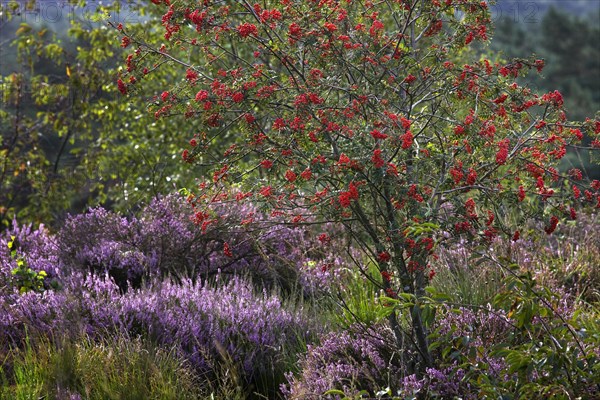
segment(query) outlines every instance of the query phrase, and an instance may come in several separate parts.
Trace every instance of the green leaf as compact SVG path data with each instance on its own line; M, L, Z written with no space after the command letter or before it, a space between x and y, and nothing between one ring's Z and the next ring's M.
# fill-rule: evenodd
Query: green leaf
M400 304L400 300L385 296L380 296L379 299L381 303L386 305L387 307L388 305L395 306L399 304Z
M27 23L21 23L19 28L16 30L15 35L18 36L22 35L23 34L29 33L32 29Z
M336 389L332 389L325 392L324 395L336 395L345 396L345 393L343 391Z

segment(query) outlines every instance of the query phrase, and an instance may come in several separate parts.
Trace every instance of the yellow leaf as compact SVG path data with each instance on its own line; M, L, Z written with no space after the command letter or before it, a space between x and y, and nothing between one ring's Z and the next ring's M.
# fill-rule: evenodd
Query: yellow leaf
M27 24L26 23L22 23L15 33L18 36L22 34L27 33L30 31L31 31L31 27Z

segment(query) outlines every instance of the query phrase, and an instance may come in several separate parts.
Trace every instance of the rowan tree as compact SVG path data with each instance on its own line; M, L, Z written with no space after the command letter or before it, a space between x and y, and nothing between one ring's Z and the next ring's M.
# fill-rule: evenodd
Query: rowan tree
M165 41L161 47L151 46L119 25L125 43L133 49L117 85L124 96L135 96L136 89L159 68L180 68L182 79L165 88L158 102L148 106L157 119L179 114L203 123L202 131L189 132L191 145L182 152L184 160L204 173L191 201L197 209L196 220L203 229L217 221L204 207L215 202L253 202L260 203L283 223L295 224L339 221L378 266L388 299L401 299L409 309L412 332L407 336L419 358L415 369L421 373L435 362L427 344L428 332L421 301L433 272L428 263L438 243L465 236L472 240L490 241L501 234L518 240L524 223L532 219L543 221L549 235L564 218L576 219L580 207L600 207L600 181L587 182L578 170L559 172L555 165L587 134L592 136L592 148L599 148L600 121L568 122L560 92L537 94L515 82L518 76L545 67L542 59L520 59L501 64L484 59L465 64L463 56L475 42L486 42L491 21L487 3L463 0L323 1L267 0L254 4L244 1L152 1L165 12L162 18ZM400 344L405 337L393 311L389 318ZM252 215L247 215L239 224L258 223ZM188 134L184 125L175 135Z

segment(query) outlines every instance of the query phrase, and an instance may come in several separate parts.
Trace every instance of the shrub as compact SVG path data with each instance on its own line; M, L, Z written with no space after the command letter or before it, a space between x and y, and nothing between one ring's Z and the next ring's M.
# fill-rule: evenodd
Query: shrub
M181 157L202 174L194 199L202 224L213 224L214 216L201 214L219 201L225 207L235 202L257 202L290 224L308 221L342 223L380 269L388 297L411 298L411 344L420 358L416 369L421 374L437 365L429 350L426 316L421 316L420 301L425 301L433 249L440 234L486 243L499 236L516 237L523 225L532 218L543 224L539 232L553 233L562 219L577 219L577 213L600 205L600 181L585 181L582 170L558 171L560 160L587 135L594 149L600 145L600 122L596 119L578 123L567 121L563 96L557 91L539 94L517 83L530 70L543 71L544 60L532 58L497 62L483 58L473 61L468 53L476 41L487 42L492 16L487 2L454 1L344 2L283 2L266 0L255 6L246 2L198 4L186 1L174 3L157 1L166 38L160 49L147 45L143 39L122 25L119 32L136 50L131 52L117 84L123 96L133 96L145 82L159 82L145 72L157 65L177 72L181 79L165 82L161 100L147 105L158 120L184 114L190 122L181 128L192 136ZM390 325L399 339L404 334L395 314L390 314ZM244 218L232 226L246 226ZM234 196L230 188L242 188Z
M404 376L402 389L399 395L405 398L452 398L459 396L466 399L491 398L574 398L578 396L585 398L594 398L600 389L598 380L600 344L596 333L588 334L591 313L576 309L579 305L564 291L556 291L537 285L532 275L515 273L504 280L503 289L499 290L492 305L471 308L446 306L441 308L434 329L435 334L430 337L436 357L441 361L439 367L428 370L426 375L420 379L415 375Z
M95 208L86 213L70 217L65 223L58 235L61 261L69 272L90 272L109 273L122 289L126 289L129 281L135 284L139 284L142 277L147 271L146 260L147 256L139 252L136 247L136 239L132 234L130 220L101 208Z
M342 264L342 258L336 253L342 240L334 226L325 227L329 241L321 240L308 229L270 224L262 231L230 230L226 215L259 212L247 206L216 209L210 212L220 213L222 222L203 230L194 224L192 213L182 205L180 196L172 196L156 200L142 210L139 217L126 218L100 208L69 218L56 237L43 230L15 226L3 240L1 285L5 294L0 299L0 327L4 333L0 345L5 354L10 348L23 348L27 337L54 342L67 338L74 339L82 334L95 340L107 335L122 334L147 337L159 346L174 348L199 371L217 379L224 359L238 372L240 385L245 391L254 386L274 393L295 356L295 352L305 347L305 342L324 328L307 318L306 310L295 301L311 293L326 289ZM13 235L18 245L18 256L31 261L31 267L52 270L52 279L60 284L21 294L11 274L14 261L6 246ZM284 302L277 289L284 287L290 300ZM224 253L224 242L230 243L233 256ZM301 296L296 296L296 286Z
M168 347L177 346L198 370L210 374L219 368L214 363L229 357L238 368L245 387L262 387L266 392L273 391L283 378L282 374L293 354L317 332L316 323L309 320L302 309L288 310L279 297L264 292L255 296L251 283L238 277L233 277L228 283L218 287L186 281L179 285L168 283L158 283L153 287L126 294L122 300L121 316L128 332L134 336L140 334L148 337L155 342Z
M59 290L50 289L40 293L32 291L21 294L17 290L0 297L0 328L3 333L0 343L1 348L5 350L9 347L23 347L27 334L31 339L42 338L59 339L67 337L75 337L82 333L96 336L118 330L121 324L119 309L120 300L118 288L110 279L91 275L75 274L66 278L62 281L63 287Z
M216 207L209 212L219 215L219 222L202 227L195 225L193 209L187 207L180 196L168 196L154 201L140 211L139 218L125 218L100 208L92 209L88 213L70 217L58 235L60 261L69 271L91 271L102 274L107 272L122 290L141 287L143 281L155 276L168 276L179 280L200 278L205 279L218 274L242 274L251 275L254 281L268 288L281 287L290 292L297 286L308 294L327 288L337 269L342 263L342 258L334 252L334 245L327 247L317 238L317 234L307 229L277 225L275 219L262 230L252 230L233 226L229 220L243 217L252 218L264 218L253 206L233 204L229 207ZM338 242L342 240L338 230L333 226L325 227Z
M319 345L308 345L308 352L300 361L300 372L296 375L288 374L288 385L282 385L282 391L287 399L311 399L336 398L336 395L324 395L328 391L334 389L342 392L351 398L363 391L373 394L385 387L394 387L398 384L402 368L400 364L401 356L394 351L394 343L393 333L382 325L378 325L368 328L356 325L349 329L339 332L331 332L322 337Z
M31 291L20 295L17 291L0 297L0 330L2 334L0 338L0 346L5 352L8 347L15 345L23 345L27 332L35 336L42 335L50 337L59 332L64 332L65 324L63 312L66 297L64 293L60 293L49 290L41 293Z

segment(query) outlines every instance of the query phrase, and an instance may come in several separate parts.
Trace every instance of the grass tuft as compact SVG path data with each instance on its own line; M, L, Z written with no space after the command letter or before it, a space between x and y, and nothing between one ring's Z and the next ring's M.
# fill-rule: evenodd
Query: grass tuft
M114 400L126 399L131 400L159 399L176 400L203 398L199 379L185 361L172 351L157 348L138 339L131 339L121 336L96 342L88 338L83 338L77 341L66 340L61 343L53 345L48 340L40 340L34 343L28 340L24 349L13 349L0 368L3 382L1 397L20 400L41 398L61 400L65 399Z

